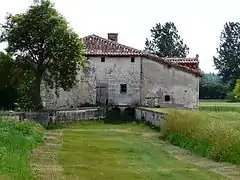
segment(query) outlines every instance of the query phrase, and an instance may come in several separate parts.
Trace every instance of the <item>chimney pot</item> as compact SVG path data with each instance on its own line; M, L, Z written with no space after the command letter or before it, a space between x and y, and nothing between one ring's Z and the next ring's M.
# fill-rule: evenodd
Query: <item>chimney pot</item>
M196 53L196 59L200 58L199 57L198 53L197 55Z
M108 39L113 41L118 42L118 33L108 33Z

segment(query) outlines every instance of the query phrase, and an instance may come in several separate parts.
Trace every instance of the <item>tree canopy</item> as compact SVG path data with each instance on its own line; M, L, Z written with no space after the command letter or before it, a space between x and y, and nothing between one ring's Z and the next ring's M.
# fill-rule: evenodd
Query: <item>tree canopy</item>
M76 78L78 71L84 63L83 50L83 43L75 32L70 28L68 23L62 15L57 11L52 3L48 0L41 0L37 1L35 0L32 6L24 13L13 15L11 14L6 17L6 22L0 26L2 31L0 38L0 42L7 42L6 52L13 57L16 65L20 69L29 77L31 77L27 83L30 88L31 100L34 108L38 109L41 108L41 100L40 91L41 83L43 82L51 88L57 89L61 86L65 91L73 87L77 80Z
M222 82L222 77L217 74L211 73L207 73L200 79L199 88L199 98L202 99L225 99L227 95L229 90L227 85Z
M19 69L17 69L13 60L10 56L2 52L0 52L0 108L3 109L14 108L14 104L16 103L18 98L20 97L20 92L19 94L18 88L21 84L23 79L23 75Z
M174 23L172 22L168 22L163 25L159 23L158 23L150 30L151 32L151 39L146 39L145 46L145 50L149 51L149 52L157 55L160 57L185 57L189 54L189 49L186 44L183 43L183 40L178 33L178 31Z
M213 57L215 66L219 71L219 74L223 77L223 81L225 82L229 82L231 87L233 88L236 80L240 75L240 23L236 22L227 22L224 26L224 28L221 33L220 38L220 44L218 49L217 47L217 53L218 53L216 57Z

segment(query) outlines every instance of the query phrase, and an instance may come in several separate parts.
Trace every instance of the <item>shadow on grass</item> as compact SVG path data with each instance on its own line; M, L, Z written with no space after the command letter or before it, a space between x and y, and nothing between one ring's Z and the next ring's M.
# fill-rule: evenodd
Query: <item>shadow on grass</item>
M106 119L96 120L85 120L69 122L65 122L60 124L59 123L55 123L49 124L50 125L43 127L47 130L55 130L67 128L70 128L75 125L81 124L85 125L90 124L103 124L114 125L131 124L141 125L145 125L151 129L157 132L160 132L160 127L154 126L149 123L144 122L146 121L141 121L143 122L134 119L130 119L126 120L127 119L123 119L117 118L119 119L113 118L104 118Z
M68 122L60 123L49 124L48 126L45 126L45 129L50 130L54 130L59 129L68 128L77 124L94 124L92 123L101 124L115 125L128 124L132 124L130 123L139 124L144 124L149 127L149 128L154 130L160 132L160 127L157 127L150 124L142 120L139 120L135 119L135 110L130 108L128 109L123 113L121 113L120 109L116 108L112 110L107 112L106 117L107 118L96 120L84 120Z

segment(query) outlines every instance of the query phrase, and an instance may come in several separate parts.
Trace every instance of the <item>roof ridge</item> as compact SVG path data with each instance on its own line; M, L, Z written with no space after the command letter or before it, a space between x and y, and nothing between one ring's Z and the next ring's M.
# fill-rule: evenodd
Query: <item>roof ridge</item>
M180 65L177 61L185 63L188 60L192 60L191 64L192 63L198 63L199 65L199 61L197 57L193 58L189 57L184 58L172 57L160 57L155 54L151 53L147 51L137 49L111 40L94 34L92 34L81 38L84 42L86 50L85 55L99 56L103 56L107 55L112 56L141 56L149 58L159 63L161 63L172 66L174 67L191 73L200 75L201 73L200 72L188 67Z
M197 60L199 58L193 57L160 57L160 58L173 59L196 59Z
M135 52L144 54L145 52L141 50L125 45L115 41L113 41L109 39L99 36L95 34L90 35L86 36L82 39L85 39L91 37L95 37L102 40L102 41L106 41L105 42L110 44L108 45L113 45L117 47L118 46L119 48L119 46L123 47L132 51L136 51Z

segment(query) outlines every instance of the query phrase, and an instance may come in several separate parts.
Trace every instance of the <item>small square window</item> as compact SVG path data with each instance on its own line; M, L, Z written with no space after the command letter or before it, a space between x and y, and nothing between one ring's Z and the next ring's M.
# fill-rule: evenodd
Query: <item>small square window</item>
M170 101L170 96L168 95L165 96L165 101L168 102Z
M135 58L133 57L131 57L131 62L135 62Z
M105 62L105 57L101 57L101 62Z
M127 84L120 84L120 93L127 93Z

